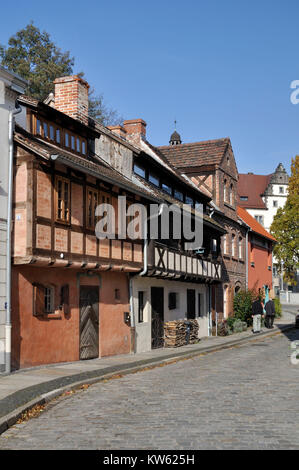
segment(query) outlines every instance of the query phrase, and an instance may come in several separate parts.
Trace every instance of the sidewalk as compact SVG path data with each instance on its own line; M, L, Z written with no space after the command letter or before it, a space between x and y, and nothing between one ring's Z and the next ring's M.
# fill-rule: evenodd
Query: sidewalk
M73 389L87 383L90 384L113 377L115 375L133 373L148 367L152 367L182 359L189 358L235 346L267 337L294 327L295 315L284 311L283 317L276 320L274 329L270 330L265 329L259 335L253 335L251 330L226 337L211 337L203 339L196 345L190 345L179 348L158 349L145 353L132 354L77 362L43 366L20 370L8 375L0 375L0 434L15 423L24 411L31 408L37 404L43 404L60 395L67 390Z

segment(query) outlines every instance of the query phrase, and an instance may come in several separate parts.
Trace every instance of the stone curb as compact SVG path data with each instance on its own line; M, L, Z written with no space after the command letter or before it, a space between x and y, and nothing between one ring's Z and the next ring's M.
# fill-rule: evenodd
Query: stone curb
M264 338L270 337L282 332L294 329L294 324L289 324L280 328L276 328L270 332L267 331L253 336L248 336L221 344L191 351L177 352L169 354L168 356L146 359L133 363L128 368L128 364L90 371L69 376L62 377L18 391L1 400L0 405L3 404L11 408L10 412L0 417L0 435L16 423L23 413L38 405L43 405L53 400L67 391L78 389L83 385L87 383L92 384L111 379L118 376L123 376L141 371L145 368L153 368L173 363L181 360L188 359L240 345ZM26 394L32 398L26 401ZM25 395L26 402L21 398ZM66 385L62 382L68 382Z

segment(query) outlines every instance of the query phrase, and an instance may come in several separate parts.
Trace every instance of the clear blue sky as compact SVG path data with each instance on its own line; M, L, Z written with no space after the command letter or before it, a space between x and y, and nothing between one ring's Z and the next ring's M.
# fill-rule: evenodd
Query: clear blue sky
M291 158L299 153L299 107L290 103L290 82L299 79L299 52L298 41L299 1L294 0L151 0L146 2L138 0L114 0L56 1L15 0L1 4L0 43L6 44L9 37L32 20L42 30L46 30L57 45L63 50L69 50L75 58L74 72L84 71L86 78L98 93L103 93L107 105L117 110L125 119L142 118L148 123L148 138L153 145L167 145L174 126L173 121L177 119L177 128L184 142L189 142L230 136L240 172L271 173L281 161L289 172Z

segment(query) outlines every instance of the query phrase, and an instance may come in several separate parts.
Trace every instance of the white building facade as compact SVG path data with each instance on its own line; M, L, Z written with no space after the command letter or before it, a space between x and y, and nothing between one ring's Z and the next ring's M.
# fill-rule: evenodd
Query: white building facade
M9 119L10 115L15 109L16 100L19 94L24 93L27 82L0 66L0 156L1 160L0 171L0 372L5 372L6 357L10 352L9 336L7 332L8 325L7 324L7 265L10 260L7 260L7 228L8 206L9 178Z

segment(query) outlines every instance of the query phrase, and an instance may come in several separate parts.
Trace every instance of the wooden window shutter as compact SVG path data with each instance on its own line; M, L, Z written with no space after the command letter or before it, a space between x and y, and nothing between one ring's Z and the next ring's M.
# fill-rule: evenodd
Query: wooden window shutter
M69 285L63 285L61 288L61 303L63 307L64 314L69 314L70 309L69 306Z
M40 316L44 315L45 305L45 287L39 284L34 284L33 287L33 315L36 316Z

